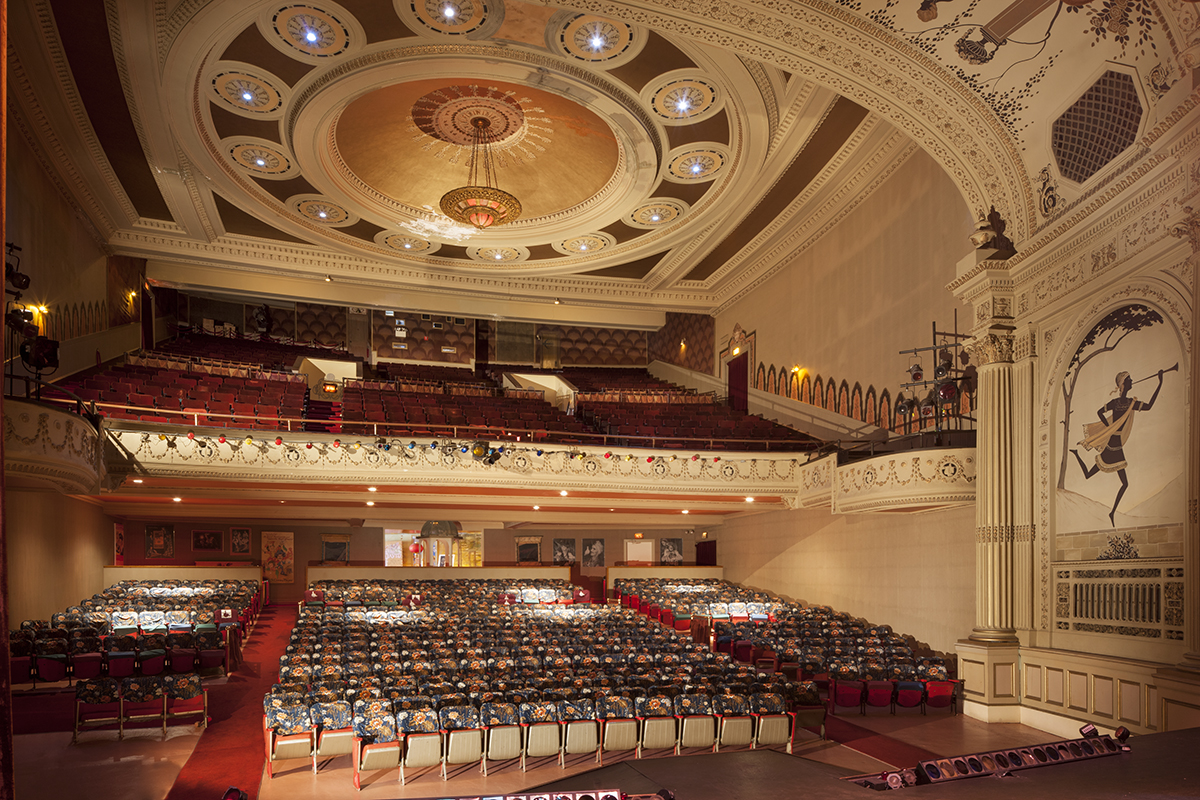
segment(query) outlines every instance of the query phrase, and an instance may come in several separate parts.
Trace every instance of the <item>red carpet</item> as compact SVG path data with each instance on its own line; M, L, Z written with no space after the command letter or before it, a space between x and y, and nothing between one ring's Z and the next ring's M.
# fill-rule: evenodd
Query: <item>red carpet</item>
M877 733L849 722L843 718L831 715L826 718L826 731L829 739L897 768L916 767L920 761L938 758L936 754L922 748L907 744L897 739Z
M263 609L243 650L243 663L224 686L214 686L209 691L210 722L167 796L167 800L210 800L221 797L227 788L234 786L246 792L251 800L258 796L265 760L262 730L262 699L277 676L279 658L283 653L296 617L295 605L270 605Z

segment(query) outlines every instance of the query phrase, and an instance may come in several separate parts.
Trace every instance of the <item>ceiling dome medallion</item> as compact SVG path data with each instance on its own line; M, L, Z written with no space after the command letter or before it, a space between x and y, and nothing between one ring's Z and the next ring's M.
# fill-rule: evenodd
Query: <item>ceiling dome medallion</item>
M558 252L572 256L588 256L615 245L617 241L611 235L601 232L593 232L579 235L551 246Z
M352 41L350 27L333 12L313 5L295 4L280 7L270 16L270 25L277 37L297 55L321 60L340 55L350 48Z
M683 203L675 199L661 198L653 198L634 209L625 219L625 222L633 227L644 228L655 228L663 226L675 221L685 213L687 208Z
M213 95L221 100L226 107L244 116L260 117L274 114L282 110L284 99L282 92L274 86L272 81L258 75L254 75L240 68L235 67L220 71L212 77L211 84Z
M504 19L502 0L394 0L396 11L402 20L415 31L428 37L447 36L478 38L492 32Z
M283 152L264 143L240 141L228 146L228 152L233 161L249 173L263 177L282 178L292 171L292 162Z
M714 84L699 77L685 76L671 79L654 90L649 98L649 104L657 116L668 124L687 124L708 116L718 102L719 94Z
M397 252L416 255L428 252L435 247L431 241L404 234L391 234L385 236L382 240L383 245Z
M632 54L639 44L633 27L625 23L590 15L576 15L568 18L557 27L555 43L565 55L586 63L608 62Z
M528 250L522 247L498 246L470 247L467 252L469 258L482 263L503 264L523 261L528 258Z
M702 144L677 151L671 154L668 161L668 177L675 182L687 183L711 180L726 165L727 157L720 146Z
M292 198L289 204L295 210L303 216L315 222L325 225L338 225L356 221L345 208L332 201L320 196L307 195Z

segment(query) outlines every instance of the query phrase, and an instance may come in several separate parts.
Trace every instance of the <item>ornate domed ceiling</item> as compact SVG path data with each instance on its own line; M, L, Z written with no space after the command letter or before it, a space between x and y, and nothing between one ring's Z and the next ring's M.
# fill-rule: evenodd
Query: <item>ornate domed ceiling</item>
M1095 35L1067 31L1053 4L984 0L939 23L936 2L912 8L885 0L800 0L783 8L739 0L699 7L669 0L608 7L572 2L557 7L518 0L278 0L115 0L107 4L33 0L12 10L14 97L21 127L110 251L150 259L152 277L201 288L312 296L325 277L354 290L341 299L369 306L381 292L425 292L428 307L467 311L511 296L570 299L578 307L712 312L742 296L822 235L919 148L938 160L976 218L995 205L1019 242L1098 187L1120 154L1080 171L1071 162L1124 123L1122 142L1137 142L1200 45L1200 27L1167 3L1087 10L1100 1L1069 5L1090 15ZM470 120L485 117L496 136L497 183L524 207L516 220L482 231L454 223L439 211L441 195L467 182ZM1113 76L1102 107L1077 121L1068 113L1098 77L1090 66L1101 55ZM1051 50L1036 42L1047 24L1055 32ZM1064 91L1040 91L1052 75Z

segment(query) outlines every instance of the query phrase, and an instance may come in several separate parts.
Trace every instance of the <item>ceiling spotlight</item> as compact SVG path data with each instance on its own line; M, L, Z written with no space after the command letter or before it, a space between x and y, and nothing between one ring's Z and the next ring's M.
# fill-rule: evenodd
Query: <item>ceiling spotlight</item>
M560 305L561 302L560 299L556 298L554 300L554 304L556 305Z
M753 503L754 501L754 497L745 497L745 502L749 503Z
M307 29L305 34L305 38L308 42L313 43L318 41L319 35L315 30L311 29Z
M325 282L331 282L332 280L331 276L327 275L325 277Z
M660 215L656 213L651 215L650 220L654 222L660 221L661 217Z
M256 165L260 166L261 167L266 166L267 161L266 163L265 159L259 158L255 160Z
M326 211L323 210L318 212L318 217L322 219L324 219L328 216Z
M680 512L685 515L689 514L689 510L685 509Z
M371 492L375 492L377 491L377 487L371 486L372 487L367 487L367 491Z
M457 13L457 9L453 6L449 4L443 7L443 16L448 19L453 19Z
M533 510L539 510L540 508L540 506L538 505L534 505L533 508Z
M182 498L180 497L173 497L173 502L175 502L177 503L182 501Z
M568 494L567 490L560 490L560 496L567 496Z
M141 484L143 483L143 479L137 478L138 479L133 479L133 483L137 484Z
M366 505L369 506L374 506L376 502L372 501L366 501Z
M242 93L242 99L247 102L253 101L253 94L247 90Z
M692 164L691 169L692 174L699 174L702 170L702 165L698 162Z
M680 112L686 112L690 107L690 103L686 97L683 97L678 100L676 104L676 110Z
M402 245L404 249L410 249L412 248L412 244L410 242L406 242Z
M503 258L503 254L497 251L494 255L494 259L497 260L502 260Z

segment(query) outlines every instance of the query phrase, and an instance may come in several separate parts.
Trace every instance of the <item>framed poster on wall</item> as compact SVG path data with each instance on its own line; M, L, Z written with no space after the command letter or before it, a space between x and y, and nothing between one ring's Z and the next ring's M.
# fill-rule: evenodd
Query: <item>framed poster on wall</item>
M172 525L147 525L145 531L145 559L171 559L175 558L174 541L174 530Z
M553 561L555 565L570 564L576 562L576 540L573 538L555 538L552 543L553 547Z
M273 583L286 584L294 583L294 545L292 532L273 532L263 531L261 535L261 558L263 577Z
M192 551L221 552L224 548L224 538L223 531L217 530L192 530Z
M582 541L583 550L582 561L582 566L586 568L605 567L605 540L601 538L584 538Z
M660 564L667 565L677 566L683 564L682 543L682 538L664 538L660 540Z
M119 566L124 565L124 550L125 546L124 533L124 524L117 521L114 525L114 565Z
M251 528L231 528L230 533L230 553L236 555L242 554L247 555L251 553Z

